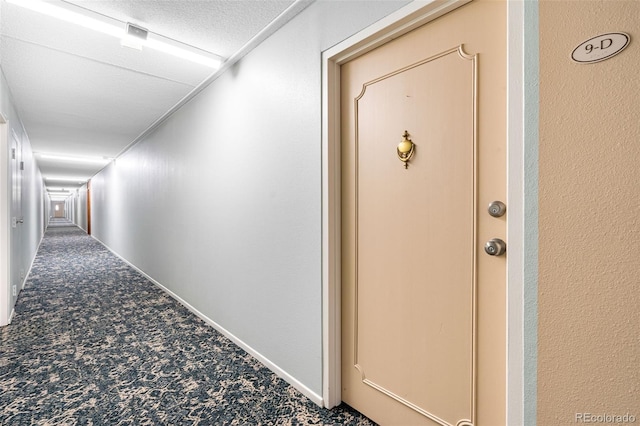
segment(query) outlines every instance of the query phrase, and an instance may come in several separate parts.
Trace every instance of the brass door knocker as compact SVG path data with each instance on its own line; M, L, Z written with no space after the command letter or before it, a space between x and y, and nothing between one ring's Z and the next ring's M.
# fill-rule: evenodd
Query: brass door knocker
M397 149L397 153L399 160L403 162L406 170L408 167L408 163L414 153L415 149L415 145L409 137L409 133L405 130L404 134L402 135L404 139L398 144Z

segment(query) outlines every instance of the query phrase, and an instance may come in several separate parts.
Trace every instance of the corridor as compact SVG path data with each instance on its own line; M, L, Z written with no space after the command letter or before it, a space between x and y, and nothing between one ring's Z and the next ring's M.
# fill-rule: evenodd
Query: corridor
M0 425L122 425L229 425L233 424L324 425L372 425L370 421L344 405L331 410L322 409L282 380L247 353L201 320L79 228L63 219L52 218L39 249L30 274L16 306L15 316L11 325L0 329Z

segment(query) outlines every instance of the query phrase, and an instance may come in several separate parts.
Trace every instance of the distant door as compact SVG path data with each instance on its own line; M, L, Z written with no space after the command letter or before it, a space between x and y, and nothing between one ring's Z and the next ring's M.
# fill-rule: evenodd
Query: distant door
M11 245L10 241L11 225L11 208L12 198L9 179L12 178L10 166L12 161L10 157L11 147L11 138L8 132L8 126L3 115L0 112L0 169L2 172L0 175L0 282L0 327L8 324L10 313L10 303L12 296L11 292L10 255Z
M87 232L90 236L91 234L91 181L90 179L87 183Z
M10 238L11 242L10 265L10 269L12 293L15 287L15 293L21 291L22 281L24 277L24 269L22 252L23 224L24 221L22 209L23 175L22 148L22 144L20 139L16 133L12 130L11 145L11 190L12 194L11 207L11 225Z
M506 40L506 2L476 0L341 66L342 156L342 272L342 400L383 425L477 425L496 426L505 423L505 360L506 346L505 297L506 255L492 256L484 251L485 242L494 238L505 239L506 217L491 217L486 208L491 201L506 199ZM415 143L412 156L398 151L403 140L405 148Z
M65 216L65 203L61 202L53 202L52 204L52 208L54 213L53 217L56 218L64 218Z

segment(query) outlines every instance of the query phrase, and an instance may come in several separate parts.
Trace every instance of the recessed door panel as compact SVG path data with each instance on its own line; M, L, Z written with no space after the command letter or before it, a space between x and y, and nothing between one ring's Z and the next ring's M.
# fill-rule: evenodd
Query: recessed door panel
M364 382L429 415L434 415L453 423L455 419L470 418L472 386L474 279L474 145L474 115L475 107L474 58L465 56L459 49L453 49L427 61L365 85L361 96L356 100L357 204L357 255L355 360ZM405 129L415 145L415 152L406 169L395 153ZM410 380L415 375L425 378L429 386ZM449 117L455 117L455 125L441 125Z

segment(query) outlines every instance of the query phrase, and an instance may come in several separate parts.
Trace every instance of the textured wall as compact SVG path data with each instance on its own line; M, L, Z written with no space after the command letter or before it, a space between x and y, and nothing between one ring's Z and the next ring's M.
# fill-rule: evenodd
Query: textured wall
M163 125L92 179L92 233L98 239L242 341L318 396L322 392L321 264L321 52L405 4L397 1L359 2L316 2L259 46L166 121Z
M637 69L640 64L640 1L542 1L540 5L540 68L539 291L538 424L546 425L575 423L577 413L621 415L631 413L640 422L640 308L640 119L640 74ZM593 36L612 31L623 31L631 35L631 45L618 56L603 62L587 65L573 64L569 55L577 45Z

